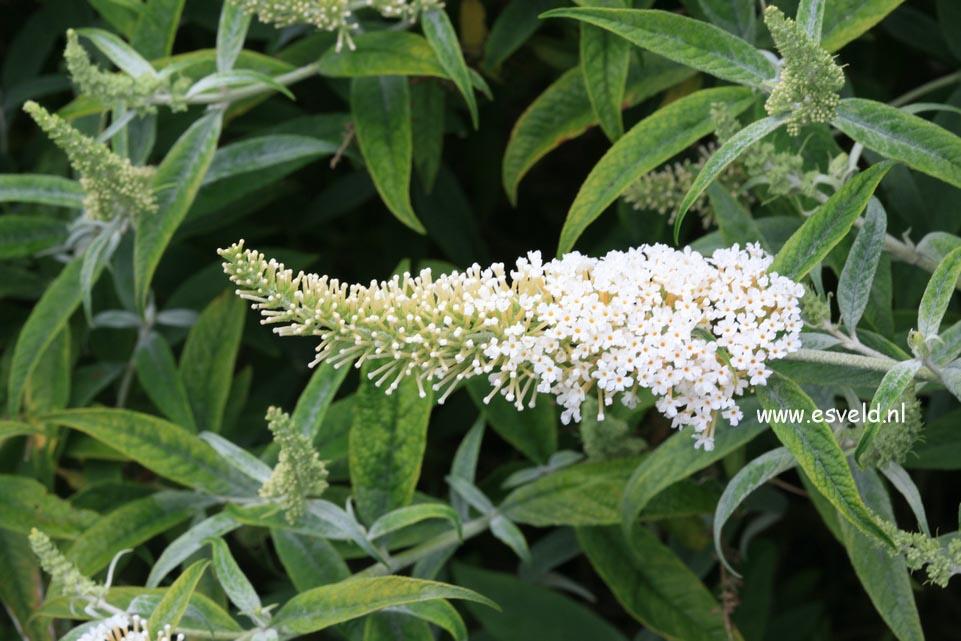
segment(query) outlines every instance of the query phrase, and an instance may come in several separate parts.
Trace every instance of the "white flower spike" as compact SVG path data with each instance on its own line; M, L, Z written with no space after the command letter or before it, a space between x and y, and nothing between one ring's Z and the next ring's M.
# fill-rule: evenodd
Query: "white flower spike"
M169 625L164 627L156 636L151 636L146 623L142 618L136 615L129 617L123 614L117 614L105 620L81 636L77 641L185 641L184 634L173 634Z
M597 395L599 413L617 397L628 406L637 402L637 389L646 388L659 398L655 407L677 427L693 426L696 446L711 450L717 413L735 425L743 416L734 399L751 386L764 385L771 372L766 363L799 349L801 285L766 271L772 260L757 244L718 250L709 258L689 249L679 251L664 245L644 246L594 259L574 252L544 264L536 251L518 260L509 278L502 263L434 277L429 269L367 286L345 284L322 275L294 273L256 251L243 249L243 241L222 252L225 271L238 286L238 295L253 301L268 323L285 324L274 331L281 335L320 336L316 363L378 362L368 376L391 393L403 378L413 375L422 391L429 383L445 399L464 378L485 375L493 388L488 400L499 392L519 409L534 404L537 393L551 393L563 408L562 422L579 421L581 405L589 393Z

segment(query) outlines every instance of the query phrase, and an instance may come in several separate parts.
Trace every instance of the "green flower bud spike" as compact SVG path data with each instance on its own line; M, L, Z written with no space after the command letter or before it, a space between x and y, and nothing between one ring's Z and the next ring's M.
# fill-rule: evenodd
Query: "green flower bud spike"
M71 77L80 94L92 97L105 104L120 102L141 113L149 113L157 110L149 101L165 83L164 79L157 75L151 76L146 74L135 78L123 73L112 73L104 71L91 61L85 48L80 44L78 34L70 28L67 32L67 43L64 54L64 58Z
M275 440L280 447L279 458L271 476L260 489L261 498L277 498L285 511L288 522L295 523L304 515L307 497L322 495L328 486L327 480L328 470L316 451L308 437L298 431L290 416L276 407L272 407L267 410L266 420Z
M65 152L71 165L81 176L80 180L86 195L84 202L87 217L93 220L113 220L119 218L127 218L136 221L141 215L154 213L158 208L152 184L154 172L153 168L133 166L129 160L112 152L109 147L82 134L61 118L48 112L35 102L29 100L23 108L37 123L54 143Z
M29 542L44 571L52 577L54 581L60 585L64 593L71 596L84 597L99 600L106 594L106 587L96 583L86 576L70 561L63 554L53 543L47 535L34 527L29 534Z
M894 524L880 518L879 521L904 558L908 568L913 571L924 569L930 582L941 587L946 587L952 577L961 573L961 538L955 538L946 542L941 538L932 537L920 532L909 532L901 530Z
M775 44L783 59L778 80L765 104L765 108L770 115L789 114L787 129L793 135L797 135L803 125L830 122L833 118L840 100L839 93L845 81L843 72L831 54L822 48L792 20L784 15L781 10L772 5L767 8L764 18Z

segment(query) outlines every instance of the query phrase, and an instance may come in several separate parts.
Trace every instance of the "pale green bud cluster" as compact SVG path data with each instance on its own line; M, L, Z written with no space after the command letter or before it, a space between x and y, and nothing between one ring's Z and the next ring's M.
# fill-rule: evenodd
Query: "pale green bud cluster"
M580 427L580 433L584 452L590 461L603 461L635 456L647 449L647 444L645 440L632 434L630 425L622 419L612 416L608 416L602 421L596 420L597 411L593 408L597 402L593 399L588 399Z
M883 422L880 426L875 437L862 457L862 464L875 467L882 467L892 462L899 464L904 462L917 442L922 438L923 426L922 416L920 403L913 393L909 391L896 402L894 408L900 408L904 404L904 421Z
M804 284L805 294L802 298L800 303L802 319L808 324L815 327L820 327L827 321L831 321L831 315L830 304L828 300L819 296L809 285Z
M103 70L91 61L85 48L80 44L78 34L72 29L67 31L67 43L64 54L64 58L71 77L80 94L92 97L104 104L119 102L142 113L148 113L157 110L149 101L161 89L170 90L169 81L158 75L145 74L136 78L124 73L111 73Z
M284 27L296 24L311 24L324 31L336 32L338 36L337 47L338 52L346 42L351 51L355 48L349 33L357 28L353 16L353 10L360 8L372 8L387 18L400 18L411 22L415 21L421 12L433 8L443 7L442 0L230 0L239 6L247 13L257 16L261 22L273 24L278 27Z
M930 582L945 588L953 575L961 574L961 538L955 538L945 543L939 539L927 535L921 532L908 532L900 530L896 525L884 519L878 519L885 531L904 558L908 568L913 571L924 569Z
M63 119L48 112L35 102L29 100L23 108L37 123L54 143L65 152L71 165L81 176L80 181L85 192L84 206L87 217L93 220L111 220L119 218L128 218L136 221L141 215L154 213L157 209L156 197L153 191L153 168L133 166L129 160L112 152L109 147L82 134Z
M664 165L661 169L647 173L629 187L623 194L624 199L636 209L654 211L661 215L669 215L668 222L673 223L679 206L692 185L694 180L713 150L712 146L705 145L698 148L698 156L697 160L685 159ZM710 225L711 212L706 194L702 194L689 209L701 218L705 228ZM739 168L733 163L719 179L719 183L727 188L731 187L731 182L736 182L736 176Z
M56 583L60 585L64 594L79 597L87 597L99 600L106 594L106 587L97 584L88 577L82 574L78 568L63 555L46 534L33 527L29 535L29 542L44 571L51 576Z
M780 9L772 5L766 9L764 18L775 44L783 59L778 80L765 104L766 111L772 115L789 114L787 129L793 135L797 135L803 125L830 122L834 117L840 100L839 93L844 84L844 74L832 55L821 47L791 19L786 17Z
M308 437L297 430L296 426L288 414L276 407L270 407L267 412L266 419L276 442L280 447L278 462L271 476L260 489L260 497L278 499L289 523L295 523L304 515L307 498L320 496L328 487L327 479L328 471Z

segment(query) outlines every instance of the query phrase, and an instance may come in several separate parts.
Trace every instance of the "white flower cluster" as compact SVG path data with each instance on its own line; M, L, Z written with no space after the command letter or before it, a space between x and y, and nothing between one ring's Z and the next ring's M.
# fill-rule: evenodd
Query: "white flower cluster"
M81 636L77 641L184 641L184 634L173 635L170 626L167 626L155 636L151 636L145 621L137 615L129 618L125 615L119 614L104 620Z
M519 409L534 404L537 393L551 393L563 408L562 422L579 421L581 405L589 393L596 394L601 414L617 395L627 406L636 402L639 387L658 395L657 408L677 427L693 425L698 446L711 449L717 413L736 425L742 415L734 400L752 385L764 385L771 372L767 363L799 348L801 286L785 277L765 272L773 259L757 245L717 250L709 259L689 249L679 251L664 245L645 246L595 259L574 252L544 264L536 251L519 260L509 278L501 264L433 277L430 269L362 287L311 274L295 274L257 252L243 249L243 241L222 252L226 271L239 287L238 294L255 302L266 323L284 323L280 335L318 335L321 339L315 363L383 362L368 375L390 394L406 376L414 376L423 395L425 383L442 392L441 403L462 379L484 375L494 387L487 401L499 392Z

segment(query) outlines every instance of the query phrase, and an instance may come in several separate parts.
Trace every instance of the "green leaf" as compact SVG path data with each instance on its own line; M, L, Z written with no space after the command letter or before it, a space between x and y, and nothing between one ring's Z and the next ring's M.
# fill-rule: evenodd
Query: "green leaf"
M723 526L734 512L749 495L769 481L797 465L797 461L787 448L781 447L767 452L755 458L742 467L728 483L717 504L713 522L713 535L715 551L719 559L730 572L736 576L740 576L729 564L725 556L722 541Z
M82 264L82 258L76 258L65 266L59 275L47 288L23 325L13 349L7 391L7 413L11 416L16 416L19 412L25 389L32 373L35 369L49 346L59 334L81 302L83 294L80 284ZM99 274L95 274L91 279L95 282Z
M529 583L507 574L492 572L457 563L452 570L457 583L492 598L504 608L499 612L469 603L468 609L490 635L499 641L529 641L536 639L555 641L626 641L625 637L611 624L580 602L540 585Z
M825 4L821 45L829 51L836 51L869 30L905 0L831 0Z
M190 602L191 597L196 589L200 580L210 561L202 560L196 562L186 569L169 587L149 618L148 627L153 630L163 630L167 625L174 629L179 624Z
M468 637L467 627L456 608L447 601L439 600L418 602L391 608L391 613L407 614L435 625L448 632L455 641L467 641ZM405 636L399 641L407 641ZM428 637L433 640L433 635Z
M716 218L719 232L724 245L730 246L736 243L742 245L753 242L760 242L765 248L767 244L757 223L746 208L720 184L715 182L708 187L707 191L712 210Z
M518 411L513 404L497 393L486 405L483 400L491 393L491 387L486 380L474 379L467 382L466 387L475 405L482 411L485 418L498 434L519 451L536 463L545 464L557 447L557 424L556 405L550 396L542 396L534 407Z
M752 0L699 0L698 3L706 18L718 26L748 41L753 42L757 26L756 3ZM646 4L650 6L654 2L649 2Z
M679 236L680 227L686 214L690 208L701 196L707 187L732 163L736 160L751 146L780 127L787 120L787 116L768 116L745 127L723 143L710 157L698 173L680 205L675 219L674 230L675 243Z
M932 536L922 499L918 488L905 469L897 463L890 462L883 467L879 468L884 475L905 499L917 519L920 530L928 536Z
M816 43L820 41L825 12L825 8L828 3L826 0L801 0L799 4L795 19L798 26Z
M18 202L42 204L46 205L79 209L83 207L84 192L79 182L60 177L35 174L18 174L14 175L0 175L0 202Z
M147 0L133 33L131 37L131 45L149 59L155 59L170 55L182 12L185 4L185 0Z
M411 32L383 30L359 34L353 37L356 47L355 51L345 48L340 51L330 48L318 61L319 74L327 76L351 78L385 76L428 76L444 78L448 76L430 43L422 36Z
M338 150L339 143L303 135L289 134L270 134L241 141L224 146L217 150L203 179L202 186L206 186L219 181L249 173L262 172L280 164L332 155Z
M228 71L233 68L242 49L247 33L251 18L250 14L243 11L238 3L225 2L221 10L217 33L216 52L217 71Z
M350 369L347 365L337 368L325 363L317 367L304 390L299 397L292 416L293 424L314 442L319 435L328 410L333 400Z
M189 519L214 503L211 499L193 492L173 491L162 491L155 494L128 502L100 518L73 542L66 555L86 574L93 574L108 566L115 555L123 550L134 548Z
M7 214L0 217L0 260L7 258L21 258L58 245L67 238L67 227L61 221L39 216L21 216L14 214Z
M433 189L442 161L445 118L445 90L439 82L421 82L411 86L412 118L413 162L425 192L430 193Z
M407 376L389 396L368 377L373 367L366 364L361 370L361 383L356 394L355 410L350 432L349 458L352 489L359 513L369 523L394 509L408 505L412 500L426 446L426 433L433 400L430 391L425 398L420 397L416 380Z
M913 593L912 582L904 560L900 555L894 556L874 543L872 539L842 519L839 526L844 544L856 573L861 583L881 617L900 641L924 641L924 636ZM890 500L881 481L873 471L854 471L854 476L865 503L881 517L893 522L894 516Z
M409 192L413 157L410 104L410 95L406 78L398 76L356 77L351 82L351 102L356 136L369 171L377 189L388 209L404 224L420 234L427 232L416 216L411 205Z
M134 282L137 305L142 309L146 306L150 282L166 248L194 200L213 157L221 129L223 112L218 110L209 113L195 122L178 140L158 167L155 177L155 184L158 191L158 212L140 220L135 239L134 260Z
M93 28L77 29L78 34L87 38L116 66L129 75L135 78L143 76L150 77L157 77L157 72L143 55L114 34L104 30ZM147 58L151 57L148 53Z
M854 333L868 304L875 275L881 256L886 236L887 215L883 207L875 197L868 202L864 223L855 239L839 279L837 291L838 306L844 323L849 332Z
M116 30L126 37L131 35L143 10L143 6L139 0L88 0L89 4Z
M460 519L456 511L448 505L435 502L427 502L398 508L379 517L371 526L368 531L368 536L372 539L378 538L426 520L439 519L448 520L457 530L461 537L461 527Z
M51 623L33 615L41 606L44 593L43 583L38 562L31 549L27 537L23 534L0 528L0 575L3 579L0 583L0 600L14 623L21 632L25 641L54 641L53 629Z
M363 621L363 632L362 641L435 641L429 625L425 621L391 610L382 612L376 612L366 617Z
M426 11L421 15L421 25L425 35L446 75L453 81L464 98L469 110L474 128L478 129L478 111L468 68L463 56L457 35L446 12L442 9L433 8Z
M912 168L944 181L957 187L961 187L961 139L951 132L928 121L899 109L871 100L848 98L841 101L833 125L854 140L888 158L902 162Z
M432 581L426 581L398 576L371 578L357 578L334 584L315 588L299 594L286 603L277 613L273 620L274 626L288 634L299 635L317 631L348 620L386 608L439 599L462 599L485 604L496 608L495 604L488 599L470 590Z
M219 583L230 600L240 613L249 617L260 618L262 607L260 599L255 589L234 558L227 545L222 538L214 538L209 541L213 552L212 565Z
M157 587L164 578L172 571L203 547L205 540L220 537L238 528L241 524L228 514L221 512L205 519L193 525L169 544L157 560L153 563L145 585L149 588Z
M662 443L637 466L626 487L621 505L622 526L628 531L632 530L634 522L652 499L668 486L705 468L747 443L768 427L757 420L756 413L757 405L752 399L739 402L745 416L738 426L732 427L720 420L715 439L715 448L711 451L696 450L689 430L675 433Z
M630 184L712 131L715 125L711 113L712 105L723 104L733 113L740 113L754 101L751 91L737 86L702 90L675 101L641 121L613 145L592 170L581 187L567 215L558 246L558 256L572 250L576 240L583 232Z
M324 585L341 581L350 576L350 570L331 543L324 539L276 528L270 531L278 556L295 588L301 592Z
M495 20L484 44L484 52L481 64L485 70L495 70L524 44L544 23L538 18L541 13L556 6L554 0L510 0L499 13Z
M860 464L862 458L876 435L888 412L901 397L913 382L916 375L922 364L920 360L914 359L896 364L886 373L875 393L869 406L869 411L878 413L879 420L865 420L864 429L855 451L855 460ZM889 425L888 429L899 429Z
M42 416L43 421L66 426L83 432L134 460L156 473L172 481L220 495L239 495L256 492L257 484L230 466L206 442L185 429L156 417L129 410L90 408L56 412Z
M775 78L776 70L772 62L757 49L745 41L714 25L667 11L600 8L561 8L544 13L541 18L573 18L608 30L640 47L674 61L734 83L760 88Z
M624 132L621 112L630 63L630 47L627 41L603 29L582 23L580 31L580 66L585 87L594 112L603 130L611 141L615 141L622 136Z
M135 356L135 365L140 386L158 409L171 421L192 431L196 431L196 425L182 376L178 370L171 350L165 338L156 332L152 332L140 345Z
M98 518L97 513L87 510L74 508L70 503L53 494L49 494L42 484L31 478L8 475L0 475L0 527L27 535L33 527L42 531L50 537L72 539L76 538Z
M490 531L493 536L506 545L511 548L521 561L529 563L531 559L529 547L522 532L512 521L501 514L495 513L490 522Z
M512 204L516 206L519 183L537 161L564 142L580 135L589 128L598 124L597 116L591 104L580 67L564 73L529 105L513 127L502 164L502 182ZM623 103L631 106L693 75L694 71L649 54L644 59L643 72L634 71L629 77Z
M567 525L572 526L611 525L619 523L621 519L620 507L625 486L639 463L635 457L609 461L580 463L560 470L514 490L502 502L498 510L515 522L540 527ZM712 486L685 480L673 484L662 490L647 503L640 517L646 519L707 514L712 512L718 495Z
M188 334L180 360L180 372L198 429L216 432L220 430L233 376L236 358L238 353L246 314L245 302L228 290L211 302L204 310Z
M632 616L653 632L668 639L696 639L700 641L730 641L731 637L726 632L720 606L711 593L689 568L647 528L636 528L629 544L618 527L577 528L577 538L593 567L610 589L621 606ZM735 632L733 639L742 639L739 633Z
M828 501L837 508L840 514L859 529L884 544L892 545L889 538L876 522L874 517L864 504L859 496L846 458L837 443L830 427L825 422L815 422L810 417L817 408L813 402L796 383L778 374L773 374L766 386L758 388L757 395L764 409L771 413L780 410L802 410L808 418L804 424L800 424L772 421L771 426L781 443L791 451L806 474Z
M815 211L785 243L769 268L769 272L780 274L799 282L816 265L821 262L846 235L867 205L879 183L892 165L889 161L873 166L857 175L846 183Z
M187 90L186 97L191 98L208 94L216 95L229 89L236 88L264 86L272 88L292 100L296 98L288 88L267 74L247 69L236 69L228 71L219 71L206 76L197 81Z
M921 300L918 313L918 330L925 340L933 338L938 335L941 323L950 301L961 273L961 246L947 254L941 261L929 280Z

